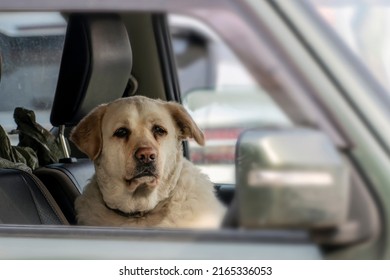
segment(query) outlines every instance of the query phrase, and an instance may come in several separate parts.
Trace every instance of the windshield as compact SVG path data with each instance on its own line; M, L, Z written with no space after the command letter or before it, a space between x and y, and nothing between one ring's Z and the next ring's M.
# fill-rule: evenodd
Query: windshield
M307 0L317 11L323 19L339 36L346 44L360 59L366 66L372 74L383 86L390 95L390 1L384 0Z

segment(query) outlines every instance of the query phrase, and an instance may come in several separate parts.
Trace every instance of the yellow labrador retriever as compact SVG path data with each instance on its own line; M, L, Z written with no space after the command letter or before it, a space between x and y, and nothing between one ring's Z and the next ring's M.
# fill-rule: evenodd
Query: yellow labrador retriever
M182 140L192 137L199 145L204 145L204 135L183 107L176 103L154 100L144 97L138 96L119 99L111 103L101 105L81 120L71 133L71 139L79 149L88 155L95 165L95 174L81 196L75 201L78 223L84 225L160 227L205 228L218 228L224 214L224 208L215 195L212 184L206 175L202 174L194 165L183 157Z

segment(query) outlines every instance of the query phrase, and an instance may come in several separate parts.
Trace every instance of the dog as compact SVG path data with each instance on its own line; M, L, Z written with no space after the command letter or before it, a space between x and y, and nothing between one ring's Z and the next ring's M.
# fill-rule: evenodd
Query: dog
M101 105L92 110L72 131L69 139L94 162L95 173L81 195L74 201L78 225L177 228L219 228L225 212L225 208L216 196L213 185L207 176L201 173L199 169L183 156L182 140L191 138L201 145L205 142L204 135L182 105L174 102L167 102L139 96L118 99L110 103Z

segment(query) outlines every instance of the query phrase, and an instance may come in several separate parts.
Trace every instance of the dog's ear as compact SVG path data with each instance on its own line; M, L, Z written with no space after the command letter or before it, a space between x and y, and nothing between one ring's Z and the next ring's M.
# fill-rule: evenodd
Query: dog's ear
M183 106L177 103L172 102L168 102L166 105L172 116L174 120L177 124L180 130L180 135L181 139L191 138L195 139L198 144L203 146L205 143L204 134L199 128Z
M107 106L103 104L92 110L88 115L84 117L72 131L70 135L70 140L83 152L92 160L95 160L100 154L102 147L102 139L101 122Z

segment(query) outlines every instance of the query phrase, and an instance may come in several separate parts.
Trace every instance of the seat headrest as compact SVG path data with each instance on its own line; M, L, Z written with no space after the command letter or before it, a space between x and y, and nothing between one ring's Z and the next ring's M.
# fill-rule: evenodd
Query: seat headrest
M97 105L122 97L131 74L132 62L132 52L128 35L125 26L118 15L84 14L72 14L69 18L56 92L51 113L50 120L53 126L74 126Z

